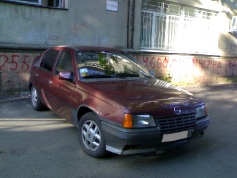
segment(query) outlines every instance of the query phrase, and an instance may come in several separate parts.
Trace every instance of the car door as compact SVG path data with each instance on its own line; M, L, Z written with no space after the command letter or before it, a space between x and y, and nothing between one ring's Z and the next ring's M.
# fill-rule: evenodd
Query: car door
M51 110L51 103L49 100L51 94L50 93L49 89L50 83L50 79L53 71L53 67L59 53L59 50L53 49L49 49L51 50L46 51L42 57L41 61L40 62L39 67L35 72L35 77L34 84L36 87L43 100L43 101Z
M50 98L52 105L52 110L53 110L62 117L70 121L72 116L72 103L73 97L75 90L75 79L73 80L75 72L73 62L73 53L69 50L62 50L56 63L55 69L53 74L50 79L50 84L49 89L51 94L52 92L52 97ZM71 72L72 78L72 80L63 80L59 78L59 73L62 72Z

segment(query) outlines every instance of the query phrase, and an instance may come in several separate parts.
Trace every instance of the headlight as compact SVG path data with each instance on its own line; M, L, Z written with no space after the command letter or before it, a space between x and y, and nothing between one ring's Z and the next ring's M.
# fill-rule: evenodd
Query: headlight
M154 127L156 126L153 116L147 114L143 115L138 115L126 114L124 115L123 126L125 128L141 128L150 127Z
M207 115L207 111L205 105L203 105L197 108L196 109L196 113L195 117L198 118L199 118L203 117Z

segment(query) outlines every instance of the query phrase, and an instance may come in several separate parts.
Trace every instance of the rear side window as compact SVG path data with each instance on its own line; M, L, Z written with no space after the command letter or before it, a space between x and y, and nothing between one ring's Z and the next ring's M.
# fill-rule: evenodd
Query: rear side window
M58 54L58 50L49 50L43 57L40 64L40 67L50 72L52 71L53 66Z

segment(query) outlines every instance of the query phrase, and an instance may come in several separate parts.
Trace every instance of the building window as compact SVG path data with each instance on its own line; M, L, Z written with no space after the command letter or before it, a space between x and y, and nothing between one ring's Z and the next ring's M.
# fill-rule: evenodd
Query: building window
M182 5L159 1L153 0L143 0L142 4L141 35L141 48L146 49L151 49L167 51L185 52L194 53L215 53L217 48L217 31L215 27L215 21L217 13L215 12Z
M58 8L62 7L63 3L62 5L63 1L61 0L48 0L48 6L50 7L54 7Z
M34 4L42 5L41 4L41 0L8 0L10 1L23 3Z
M61 8L67 8L68 6L68 0L4 0L6 1L19 3L26 4L38 5L41 6L46 7Z

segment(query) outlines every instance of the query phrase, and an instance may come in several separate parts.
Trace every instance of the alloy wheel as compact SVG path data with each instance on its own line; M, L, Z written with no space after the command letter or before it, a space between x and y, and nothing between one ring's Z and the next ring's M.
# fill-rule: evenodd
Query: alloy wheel
M88 150L95 151L99 149L101 142L101 133L99 128L96 123L90 120L88 120L83 124L81 132L82 132L81 134L82 140L85 146Z

